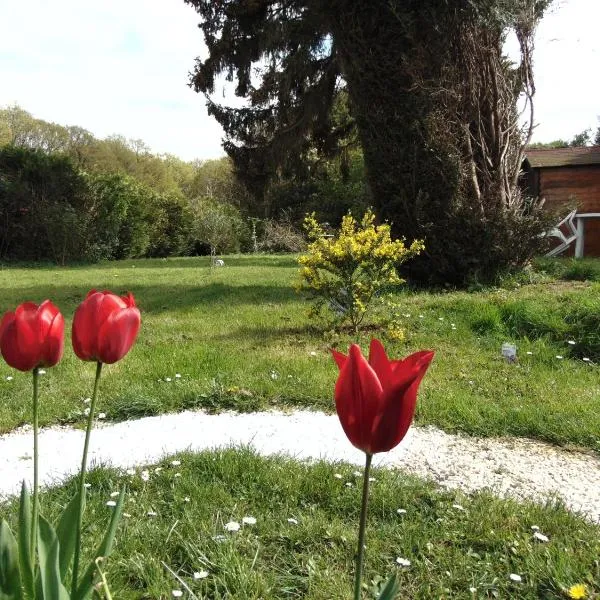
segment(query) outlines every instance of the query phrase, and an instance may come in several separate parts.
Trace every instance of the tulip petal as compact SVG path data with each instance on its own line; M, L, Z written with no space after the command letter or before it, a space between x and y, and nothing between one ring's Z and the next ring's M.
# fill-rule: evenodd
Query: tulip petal
M95 360L97 352L95 314L96 309L101 301L102 294L98 292L90 292L82 303L77 308L74 315L72 327L72 343L75 354L82 360Z
M121 310L117 310L110 314L99 330L98 337L98 359L103 362L109 364L116 362L125 356L132 346L137 336L140 326L141 320L140 311L136 308L126 308Z
M15 322L14 320L16 349L19 353L22 361L23 367L16 367L26 372L39 364L40 360L43 342L43 331L38 312L38 307L35 303L29 302L24 302L15 309ZM30 364L33 366L26 368L24 366Z
M384 391L392 384L392 364L388 358L384 348L380 341L376 339L373 339L370 344L369 359L369 363L376 373Z
M62 358L64 350L64 317L56 308L56 313L53 318L48 331L46 335L45 342L42 354L42 364L46 367L51 367L57 364Z
M384 391L382 399L382 411L374 423L372 435L374 441L373 453L389 451L400 443L405 436L412 422L415 413L418 388L435 354L429 351L422 351L413 354L398 364L395 372L393 385Z
M8 365L22 371L28 371L32 369L37 365L38 359L37 339L32 329L27 325L24 327L18 327L18 323L15 314L11 313L7 313L4 317L0 329L1 333L0 344L1 353ZM20 339L22 337L29 341L29 345ZM25 336L20 336L22 331ZM24 351L20 350L24 347Z
M348 357L345 355L334 349L331 349L331 352L334 359L339 369L340 370L341 370L346 362Z
M335 388L335 397L337 413L345 433L354 446L366 452L371 452L371 442L370 435L373 425L373 420L378 413L382 394L382 387L375 372L361 353L360 348L354 344L350 348L349 355L340 372Z

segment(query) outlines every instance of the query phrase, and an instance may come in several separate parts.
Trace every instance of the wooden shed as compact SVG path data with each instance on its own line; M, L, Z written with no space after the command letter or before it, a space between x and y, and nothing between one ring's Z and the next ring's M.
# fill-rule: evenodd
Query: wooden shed
M536 197L545 198L545 206L566 214L573 208L577 208L576 220L578 231L583 235L578 245L579 255L600 257L600 146L550 149L528 149L523 165L524 183L529 193Z

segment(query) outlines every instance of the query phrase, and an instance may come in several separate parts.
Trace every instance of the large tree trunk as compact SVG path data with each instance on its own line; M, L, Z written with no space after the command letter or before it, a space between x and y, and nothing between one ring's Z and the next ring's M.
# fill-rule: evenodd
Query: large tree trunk
M485 278L498 269L522 262L535 248L535 235L540 229L539 221L523 216L523 202L517 186L524 139L518 124L516 105L520 90L532 95L529 47L525 47L526 60L516 70L501 57L504 24L478 18L465 0L443 3L424 0L340 0L331 4L330 21L335 47L347 85L363 148L367 174L379 218L391 221L393 233L408 240L425 239L425 253L410 264L410 274L417 279L430 280L433 272L438 282L463 283L470 278ZM534 243L511 244L520 236L533 237ZM526 45L534 30L530 29L524 33Z

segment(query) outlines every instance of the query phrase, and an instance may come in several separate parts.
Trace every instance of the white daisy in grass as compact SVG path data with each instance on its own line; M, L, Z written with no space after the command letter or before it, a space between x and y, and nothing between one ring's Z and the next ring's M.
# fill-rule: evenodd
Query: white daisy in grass
M115 491L111 493L110 496L112 498L119 496L120 492L116 491Z
M548 542L549 540L549 538L545 535L538 531L534 531L533 536L535 539L541 542Z
M556 355L556 357L555 358L560 360L564 358L563 357L562 355Z
M533 352L531 351L527 351L526 354L529 355L533 355Z
M453 508L460 511L465 511L465 509L462 505L458 504L453 504L452 507Z
M477 588L475 587L470 587L469 590L470 593L475 594L477 592Z
M161 467L156 467L154 470L155 473L159 473L164 469Z
M91 488L91 483L84 483L84 487L87 489Z
M315 356L317 356L317 353L315 351L311 351L309 354L314 357Z
M83 401L84 404L89 404L91 402L91 398L85 398Z
M181 590L175 589L177 590L172 590L172 596L178 598L183 596L183 591Z
M177 478L181 477L181 473L180 472L176 472L174 475L175 478Z
M12 376L6 376L6 381L11 381L15 378Z
M539 531L540 527L537 525L532 525L531 528L534 531Z
M189 503L190 501L190 497L187 496L183 498L184 502Z
M175 378L179 379L181 378L181 374L180 373L176 373L175 376Z
M126 474L130 476L134 476L136 474L136 470L132 468L126 470Z
M513 573L512 572L509 576L509 579L514 582L520 582L522 581L522 577L520 575Z
M568 343L570 345L576 345L576 341L574 340L568 340L567 344Z
M150 474L148 470L143 470L140 474L141 479L146 482L149 481L150 477Z
M171 463L172 466L179 466L181 465L181 461L179 460L172 460Z
M172 378L168 377L166 377L165 380L167 382L171 382L172 380Z
M38 372L39 375L44 375L46 374L46 370L42 369L39 369Z
M338 479L342 479L343 475L339 473L335 473L334 476L334 478Z
M444 319L444 317L438 317L439 322L440 321L443 321Z
M115 507L117 503L115 501L111 500L110 500L106 502L106 506L111 507Z
M396 563L402 567L410 567L411 565L411 561L405 558L401 557L397 557L396 559Z
M288 517L287 522L291 524L296 525L298 524L298 520L294 518L289 518Z
M376 482L376 478L372 477L369 477L369 482Z
M148 517L155 517L157 516L157 512L153 511L147 511L147 513L146 513Z
M355 477L359 477L363 475L362 474L360 471L357 470L353 472L353 474Z
M124 512L123 511L123 516L127 518L131 518L132 515L130 513Z
M419 318L421 319L425 317L424 316L423 314L419 314Z
M591 362L591 359L587 357L583 357L582 360L585 362Z
M407 512L407 510L402 508L398 508L396 511L398 515L406 514Z
M102 412L100 412L97 417L100 421L101 420L106 418L106 413Z
M87 416L90 414L90 408L88 407L86 407L83 412L84 415Z
M347 482L346 481L345 486L351 488L349 487L353 487L353 484L351 482Z
M198 571L193 573L193 579L195 580L199 580L207 578L209 576L209 572L205 570L201 570L203 571Z
M229 532L236 532L240 530L240 523L235 521L230 521L224 525L224 529Z
M246 516L242 518L242 523L248 525L255 525L257 521L257 520L255 517L251 516Z

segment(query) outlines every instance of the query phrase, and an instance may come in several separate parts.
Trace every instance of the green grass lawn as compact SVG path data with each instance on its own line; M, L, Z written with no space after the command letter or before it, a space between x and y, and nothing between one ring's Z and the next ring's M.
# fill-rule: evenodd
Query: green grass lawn
M113 599L169 599L173 590L182 590L184 598L280 600L284 599L345 600L351 596L353 567L360 502L360 477L353 465L317 463L311 466L282 458L260 458L248 450L180 454L174 466L171 458L147 468L149 481L143 481L141 468L133 475L102 468L91 473L83 539L97 543L112 510L106 504L122 485L128 486L123 518L114 553L106 565ZM600 537L598 528L557 505L543 506L502 501L483 493L468 497L458 492L445 492L394 471L375 470L368 523L365 598L374 598L378 581L397 570L402 586L401 599L447 598L458 599L487 598L557 599L566 597L564 589L583 582L590 593L600 592ZM73 482L45 493L42 498L42 513L53 521L75 491ZM15 528L16 505L0 510ZM233 520L242 526L237 533L228 532L224 526ZM545 543L534 538L534 526L549 539ZM397 557L410 561L410 567L399 567ZM254 517L256 524L243 524L244 517ZM204 571L206 577L194 580L194 574ZM510 574L520 575L521 582L511 581ZM191 594L169 569L185 583Z
M191 408L248 410L305 407L332 411L332 390L338 373L327 349L333 344L344 350L352 340L350 335L338 336L310 326L307 302L291 288L296 278L295 258L288 256L225 257L226 267L210 270L207 258L132 261L77 267L3 268L0 272L0 311L10 310L24 300L42 301L48 297L63 310L69 331L73 312L91 287L133 293L142 311L142 329L136 346L124 360L104 370L98 410L117 420ZM392 356L404 355L422 348L434 349L437 356L421 387L416 422L481 436L504 435L525 436L600 450L600 379L597 364L600 358L600 290L598 260L576 267L573 281L560 280L570 269L542 266L548 274L540 274L539 269L509 287L472 292L423 292L401 291L395 294L399 323L407 335L403 341L386 340L383 333L372 329L360 339L365 349L372 334L382 338ZM91 394L94 366L77 361L68 343L63 362L42 377L41 423L82 422L83 399ZM7 431L30 420L30 375L16 372L3 363L0 367L0 431ZM517 343L519 362L508 365L500 355L500 346L505 340Z

